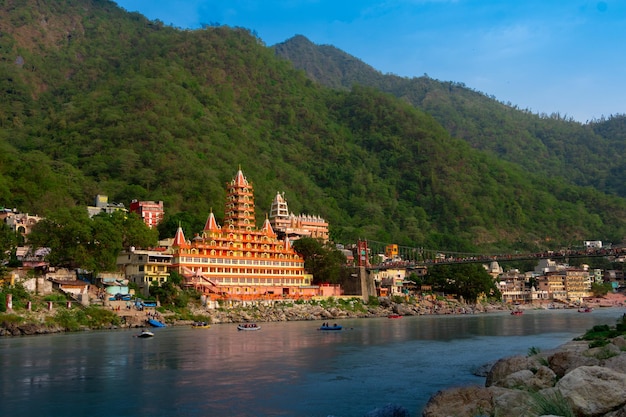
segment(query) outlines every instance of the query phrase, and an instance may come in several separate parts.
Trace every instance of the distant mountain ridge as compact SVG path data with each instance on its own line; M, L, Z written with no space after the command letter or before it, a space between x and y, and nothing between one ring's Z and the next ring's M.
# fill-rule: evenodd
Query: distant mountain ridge
M316 45L301 34L273 46L277 56L287 59L297 68L305 71L309 77L323 85L333 88L348 89L355 85L361 85L373 87L402 99L431 115L455 137L465 140L474 148L486 151L520 166L524 169L551 177L561 177L579 186L590 186L609 193L626 197L626 173L623 169L626 139L626 116L620 115L582 125L557 114L539 116L511 105L502 103L482 93L471 90L460 83L437 81L426 76L410 78L389 74L385 75L356 58L330 45Z
M225 185L240 166L254 186L257 222L261 223L277 191L284 192L292 212L319 215L329 221L332 240L351 244L360 238L409 246L466 252L538 249L578 245L585 239L618 242L626 235L626 200L610 194L625 182L617 164L608 162L607 147L618 157L622 151L617 137L625 131L617 118L587 126L523 113L456 84L383 75L331 47L308 50L320 78L335 79L336 87L328 89L280 57L246 29L220 26L191 31L176 29L123 10L108 0L68 0L63 2L9 1L0 14L0 205L42 215L92 203L95 194L106 194L111 202L129 203L132 199L164 201L166 220L160 229L161 237L172 237L179 223L188 237L200 232L211 210L220 222L225 211ZM348 79L359 80L358 86L344 86ZM381 86L365 85L369 76ZM303 51L312 46L301 41Z

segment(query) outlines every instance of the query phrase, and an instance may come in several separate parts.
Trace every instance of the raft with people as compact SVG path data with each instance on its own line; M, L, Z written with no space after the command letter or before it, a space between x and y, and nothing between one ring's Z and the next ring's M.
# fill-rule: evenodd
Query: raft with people
M330 325L330 323L323 323L322 326L320 326L319 330L326 331L335 331L342 330L342 326L336 324Z

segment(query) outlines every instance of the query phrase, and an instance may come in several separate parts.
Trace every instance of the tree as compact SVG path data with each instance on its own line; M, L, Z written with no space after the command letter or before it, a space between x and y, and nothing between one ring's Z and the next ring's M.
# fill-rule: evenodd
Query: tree
M500 294L493 279L480 264L462 264L458 265L436 265L429 268L425 281L433 286L433 289L444 292L448 294L455 294L469 302L476 302L479 296L484 294L489 298L500 298Z
M71 207L58 209L36 224L29 235L29 242L33 248L49 248L50 252L47 258L51 265L73 269L81 267L87 269L95 266L89 253L88 246L92 240L91 220L88 215L87 210L83 207Z
M10 262L15 252L15 250L18 244L18 240L16 235L5 223L0 223L0 269L4 265Z
M121 211L117 211L110 214L100 214L93 219L99 216L104 216L108 222L118 229L121 234L121 244L122 248L127 249L131 247L144 248L154 247L158 242L158 233L156 229L150 229L143 221L137 213L128 213Z
M133 246L145 248L155 246L157 242L157 232L148 228L137 215L123 212L102 213L90 218L85 208L78 207L60 209L35 225L29 237L29 241L35 247L46 247L50 249L50 253L47 258L51 265L65 267L72 269L80 268L95 272L115 270L117 256L122 249Z
M591 293L592 291L594 297L600 297L605 295L613 289L611 283L595 283L595 282L591 284Z
M312 274L314 283L338 283L343 266L346 262L346 257L329 242L324 243L321 239L305 238L298 239L294 242L293 247L305 260L305 269Z

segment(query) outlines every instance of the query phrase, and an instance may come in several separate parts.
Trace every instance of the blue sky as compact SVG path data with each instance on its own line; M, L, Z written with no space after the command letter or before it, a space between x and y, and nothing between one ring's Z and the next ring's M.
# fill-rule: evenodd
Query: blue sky
M463 83L468 87L535 113L557 113L584 122L610 114L626 114L626 0L585 1L581 0L307 0L114 0L124 9L141 13L150 19L180 28L197 29L203 24L219 24L250 29L268 46L282 42L297 34L303 35L316 44L332 45L360 59L381 72L411 77L427 74L432 78Z

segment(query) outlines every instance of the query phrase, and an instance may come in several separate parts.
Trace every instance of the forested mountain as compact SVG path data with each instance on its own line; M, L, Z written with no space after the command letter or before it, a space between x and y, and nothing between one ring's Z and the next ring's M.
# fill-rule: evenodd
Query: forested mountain
M382 87L325 88L309 78L244 28L208 27L201 30L179 30L125 11L107 0L3 0L0 17L0 205L46 216L61 207L90 205L96 193L109 195L109 200L127 204L133 199L163 200L169 217L161 237L172 237L172 226L182 221L187 237L200 231L211 209L218 219L223 218L225 186L240 166L255 188L257 222L261 223L275 193L283 190L293 212L321 215L331 223L331 234L336 242L351 243L360 238L409 246L463 251L553 248L562 245L579 245L584 238L620 242L626 231L626 200L573 184L571 178L547 177L544 171L499 158L498 145L479 146L451 129L435 108L424 110L382 91ZM508 138L508 152L521 154L536 148L548 155L559 154L558 146L530 138ZM612 121L579 127L602 139L605 131L623 133L623 125ZM451 114L464 127L473 126L485 138L489 129L459 113ZM525 114L541 130L551 131L558 121ZM502 105L485 97L485 109L477 102L477 114Z
M370 86L400 98L433 116L454 137L466 140L473 148L486 151L503 159L519 165L522 169L552 177L560 177L577 185L594 187L602 191L626 197L626 172L624 165L626 134L626 116L612 116L582 124L560 114L534 114L529 110L520 109L510 103L504 104L494 98L468 88L461 83L437 81L427 76L410 78L381 73L358 59L330 45L316 45L303 36L299 35L274 46L277 55L291 61L295 67L305 71L309 77L325 86L347 90L354 85Z

